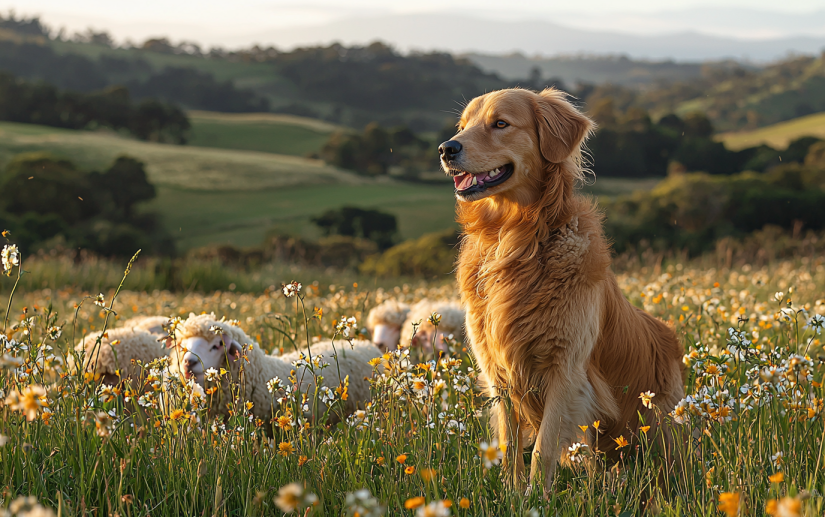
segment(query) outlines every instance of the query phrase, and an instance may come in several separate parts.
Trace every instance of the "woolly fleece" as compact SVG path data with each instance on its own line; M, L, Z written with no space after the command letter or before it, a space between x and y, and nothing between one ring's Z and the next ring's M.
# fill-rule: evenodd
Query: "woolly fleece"
M180 341L194 337L201 337L210 341L216 334L209 328L220 327L224 334L243 346L245 359L234 360L230 358L226 367L235 381L241 379L241 367L243 367L243 383L240 388L243 399L253 403L252 413L258 418L269 422L277 410L277 401L284 393L269 393L266 384L276 376L286 385L293 366L290 361L298 360L298 351L279 357L268 355L239 327L225 320L218 320L214 314L192 315L186 320L178 334ZM380 350L368 341L353 341L354 349L346 341L336 342L342 378L350 375L348 400L344 404L344 414L350 414L370 399L369 381L363 378L372 375L372 368L366 362L381 355ZM322 384L334 390L340 383L338 371L332 359L332 343L323 341L310 347L313 358L320 354L331 364L320 373L324 377ZM212 410L221 416L227 413L226 403L232 396L230 383L225 383L221 386L223 395L221 404ZM303 376L302 392L314 393L314 378L308 370ZM301 381L303 372L296 368L296 378ZM175 366L182 372L179 361L175 361Z

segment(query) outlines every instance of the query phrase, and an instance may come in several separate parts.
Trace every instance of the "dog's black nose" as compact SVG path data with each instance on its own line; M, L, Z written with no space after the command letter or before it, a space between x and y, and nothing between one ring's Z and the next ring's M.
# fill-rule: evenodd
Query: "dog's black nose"
M441 157L446 160L451 160L455 158L458 153L463 149L461 143L455 140L450 140L441 144L438 149Z

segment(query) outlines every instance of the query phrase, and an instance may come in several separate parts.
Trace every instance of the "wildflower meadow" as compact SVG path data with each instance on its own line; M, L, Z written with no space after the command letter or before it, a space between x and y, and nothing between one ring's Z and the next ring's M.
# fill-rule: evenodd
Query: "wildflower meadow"
M361 333L368 309L387 299L411 302L424 298L451 298L457 294L450 280L368 289L353 283L319 282L310 277L287 278L259 292L182 292L130 290L130 274L141 265L139 256L126 266L122 281L99 294L54 285L36 289L7 289L0 378L0 515L98 515L121 516L196 515L343 515L364 517L386 515L444 516L453 515L728 515L815 516L825 512L825 443L822 330L825 325L825 259L813 257L771 262L763 266L710 267L686 260L636 264L616 271L623 292L634 303L674 326L685 349L687 395L672 413L656 412L660 421L679 430L672 457L662 456L657 437L645 427L617 439L621 459L611 462L590 443L572 445L550 491L511 489L503 460L506 454L491 434L489 407L505 401L482 397L468 345L448 338L446 350L434 353L406 346L416 329L403 329L402 347L373 361L372 400L344 419L337 409L348 395L346 385L302 393L294 376L268 381L272 419L255 418L249 405L227 398L228 417L215 417L209 409L225 371L209 371L204 387L173 374L166 359L139 365L144 375L112 386L79 369L74 345L88 331L116 328L120 320L137 315L170 316L170 331L191 313L212 312L236 323L268 353L278 355L303 349L317 338L333 338L342 351ZM14 281L26 278L26 262L12 243L2 253L4 271ZM318 377L335 365L335 357L298 358ZM327 411L307 411L312 398L325 402ZM656 407L656 393L638 393L648 407ZM582 429L600 429L598 422L580 422Z

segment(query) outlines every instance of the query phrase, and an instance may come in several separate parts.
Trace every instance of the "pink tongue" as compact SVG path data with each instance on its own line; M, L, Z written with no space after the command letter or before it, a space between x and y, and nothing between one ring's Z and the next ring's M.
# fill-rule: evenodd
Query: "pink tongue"
M473 175L468 173L459 176L455 176L454 179L455 188L458 190L466 190L472 186Z

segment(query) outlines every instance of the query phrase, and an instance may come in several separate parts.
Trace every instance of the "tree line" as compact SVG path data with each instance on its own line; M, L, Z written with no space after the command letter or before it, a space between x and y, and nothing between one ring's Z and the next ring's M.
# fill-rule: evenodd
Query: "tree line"
M7 73L0 72L0 120L44 125L69 129L93 129L104 127L119 131L125 131L143 140L181 144L185 143L190 126L189 118L179 107L154 100L145 100L138 103L133 102L128 90L122 87L115 87L89 94L61 91L47 83L34 83L18 79Z

